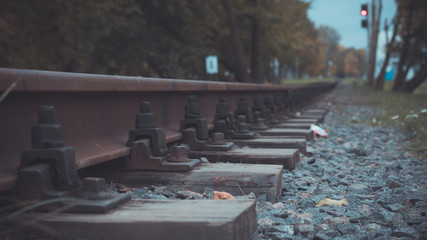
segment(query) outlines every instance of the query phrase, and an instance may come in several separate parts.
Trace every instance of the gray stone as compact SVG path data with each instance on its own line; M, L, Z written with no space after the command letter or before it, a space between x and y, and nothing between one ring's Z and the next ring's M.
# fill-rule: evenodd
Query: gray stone
M416 225L412 226L415 228L413 229L416 229L421 236L427 236L427 221L425 222L423 222L418 225Z
M352 153L356 155L357 156L368 156L368 154L366 150L362 148L354 148L347 151L350 153Z
M397 213L393 215L392 220L392 224L394 228L406 227L407 225L406 221L403 214L401 213Z
M204 198L202 194L190 191L177 191L176 194L178 198L183 199L202 199Z
M270 232L266 233L266 235L267 238L264 239L273 240L294 240L295 238L294 236L286 233L278 232Z
M372 211L369 206L364 204L364 205L359 206L358 209L359 213L363 216L368 216L372 214Z
M338 231L332 230L327 230L325 231L320 231L317 233L315 235L314 239L317 240L325 240L334 239L339 236L340 236L340 233Z
M360 194L356 194L355 196L360 199L363 200L367 200L367 199L371 200L376 198L376 196L374 195L368 195Z
M404 216L406 220L408 225L417 225L422 223L427 222L427 217L419 215L415 215L409 214Z
M331 228L335 228L338 225L349 223L349 218L347 217L328 217L323 220L323 223L328 224Z
M315 228L313 224L297 224L296 227L297 228L297 232L304 236L306 236L310 233L313 233Z
M371 193L371 190L367 185L358 183L359 184L353 184L350 186L349 187L349 191L354 194L366 194L364 195Z
M343 224L337 225L337 228L339 232L343 235L347 235L352 234L359 228L357 224L347 223L348 224Z
M266 202L267 200L267 194L263 194L259 196L258 195L257 201L262 202Z
M262 218L258 220L258 225L262 227L263 228L267 228L275 224L276 223L272 220L266 217Z
M371 224L366 224L368 225L364 226L364 230L365 229L369 231L379 231L382 227L381 225L374 223L369 223Z
M314 164L316 162L316 158L314 157L312 158L311 158L306 162L309 164Z
M393 229L392 237L405 238L409 238L414 239L418 237L418 235L415 229L411 227L403 227L401 228Z
M294 235L294 225L277 225L279 226L274 226L270 227L267 231L269 232L273 232L284 233L287 235L291 236Z

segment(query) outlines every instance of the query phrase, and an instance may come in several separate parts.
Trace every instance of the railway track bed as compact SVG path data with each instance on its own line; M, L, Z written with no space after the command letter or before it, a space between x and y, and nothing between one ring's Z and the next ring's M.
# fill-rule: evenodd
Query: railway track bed
M23 219L44 219L26 224L17 225L28 234L41 238L50 232L46 228L53 228L65 237L117 239L119 235L131 239L138 239L144 231L151 240L173 235L175 239L186 239L194 237L198 239L248 239L256 235L257 221L254 201L247 196L265 196L266 201L274 203L282 196L282 170L293 171L300 160L300 153L307 154L306 143L314 137L310 129L274 128L282 123L300 120L304 123L316 123L322 121L327 111L306 110L300 118L290 111L301 111L308 99L323 93L335 85L326 83L288 87L162 79L64 73L13 69L0 69L1 87L4 91L12 84L17 84L12 92L0 106L2 132L6 133L1 140L6 161L1 167L0 189L3 195L25 201L50 202L37 209L48 211L44 218L42 213L26 213L15 219L13 211L6 218L6 236L16 236L15 225ZM132 200L124 204L132 195L110 191L105 182L124 184L132 188L162 184L170 188L188 190L196 195L209 189L224 191L244 199L229 201ZM60 209L67 211L73 213L59 213ZM69 197L76 200L69 204ZM262 136L267 131L271 136ZM251 108L249 102L255 103Z

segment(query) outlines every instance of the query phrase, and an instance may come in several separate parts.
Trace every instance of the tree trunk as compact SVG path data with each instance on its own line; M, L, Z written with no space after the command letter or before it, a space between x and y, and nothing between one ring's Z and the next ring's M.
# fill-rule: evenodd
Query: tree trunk
M413 35L408 32L410 29L412 24L413 10L412 4L409 4L408 14L405 20L406 24L405 28L406 32L406 33L403 38L403 42L402 47L400 53L398 65L397 69L397 73L393 87L393 91L399 91L400 88L404 85L408 68L408 66L407 65L405 70L404 67L406 64L408 59L410 47L410 43L412 36Z
M230 0L222 0L222 4L225 11L228 17L231 33L232 40L236 59L234 66L235 66L234 72L237 80L240 82L251 82L250 76L247 71L247 67L245 63L245 59L243 45L240 34L234 10L231 4Z
M373 0L371 5L372 7L371 14L372 12L372 22L371 26L372 26L370 46L369 53L369 59L368 74L367 79L368 77L368 83L367 81L368 86L373 87L374 85L374 77L376 65L376 53L378 36L379 28L379 22L381 14L382 6L382 2L383 1L379 0L379 9L377 13L376 9L376 5L375 0ZM378 17L377 15L378 12Z
M262 79L259 76L259 26L258 21L255 16L254 18L253 16L252 23L252 46L251 67L251 77L252 81L258 83L262 83ZM259 5L258 0L253 0L253 3L256 8Z
M405 82L399 90L402 92L412 93L417 87L425 81L426 81L427 77L427 63L424 63L419 69L412 79L409 81Z
M385 59L383 65L379 74L376 81L376 89L379 90L383 90L385 77L386 68L387 68L391 54L391 47L393 46L397 33L400 23L400 17L398 16L396 16L394 23L393 33L390 42L387 41L387 46ZM387 36L388 33L387 28L385 30Z

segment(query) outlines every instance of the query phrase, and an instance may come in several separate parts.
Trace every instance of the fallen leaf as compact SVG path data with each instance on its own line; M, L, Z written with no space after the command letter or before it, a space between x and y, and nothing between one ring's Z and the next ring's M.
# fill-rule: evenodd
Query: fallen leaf
M325 198L322 200L314 206L318 207L326 205L330 205L343 206L348 206L348 202L346 198L344 198L341 200L335 200L327 198Z
M137 188L132 188L128 187L126 188L118 189L116 190L120 193L123 193L130 192L136 189Z
M118 183L113 183L115 184L112 184L113 189L120 193L125 193L130 192L136 189L136 188L129 187Z
M380 164L376 163L366 166L370 168L376 166L382 166Z
M230 194L226 192L224 192L214 191L213 194L213 198L214 200L223 199L235 199L234 196L233 196Z

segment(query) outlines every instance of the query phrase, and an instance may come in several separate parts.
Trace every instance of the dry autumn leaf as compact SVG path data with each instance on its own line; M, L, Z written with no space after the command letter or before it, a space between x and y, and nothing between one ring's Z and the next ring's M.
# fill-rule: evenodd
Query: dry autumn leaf
M126 188L118 189L116 190L120 193L125 193L130 192L136 189L137 188L132 188L128 187Z
M214 200L223 199L235 199L234 196L233 196L230 194L226 192L224 192L214 191L213 194L213 198Z
M376 163L366 166L370 168L376 166L382 166L380 164Z
M326 205L330 205L343 206L348 206L348 202L346 198L344 198L341 200L335 200L327 198L325 198L322 200L314 206L318 207Z

